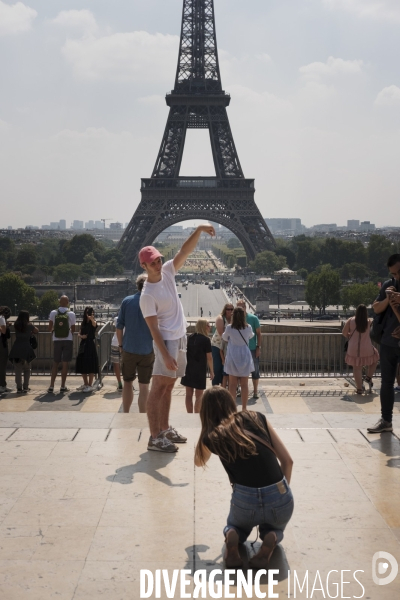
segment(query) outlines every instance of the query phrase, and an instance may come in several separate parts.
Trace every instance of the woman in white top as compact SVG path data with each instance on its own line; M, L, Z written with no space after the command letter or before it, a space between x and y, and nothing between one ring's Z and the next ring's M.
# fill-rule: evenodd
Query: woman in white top
M233 312L232 321L231 325L227 326L221 338L228 343L227 352L225 359L224 371L229 375L229 391L234 399L236 395L237 384L240 382L241 386L242 410L246 410L248 398L248 377L254 370L254 365L252 355L248 343L254 334L251 326L246 324L246 318L244 310L240 307L236 307Z

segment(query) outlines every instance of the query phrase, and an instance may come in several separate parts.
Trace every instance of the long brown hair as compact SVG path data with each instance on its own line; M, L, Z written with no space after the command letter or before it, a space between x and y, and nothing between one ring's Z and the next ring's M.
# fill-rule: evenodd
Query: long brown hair
M221 312L221 316L225 319L226 319L226 311L228 307L232 307L233 309L233 303L230 302L225 304Z
M232 328L237 330L246 329L247 326L246 321L246 317L244 309L241 307L236 307L233 312L233 315L231 325Z
M17 318L14 324L14 328L16 332L22 333L26 331L27 325L28 325L30 316L28 311L22 309L19 313Z
M206 446L226 462L233 462L238 458L245 459L257 454L256 446L253 440L244 433L244 429L250 424L255 424L257 428L262 429L265 436L266 431L261 426L256 413L248 411L237 412L236 404L228 390L218 387L212 387L205 391L202 401L200 416L202 427L196 449L196 455L199 459L201 466L206 466L204 447L206 441Z
M366 306L364 304L360 304L357 308L356 310L355 317L355 321L356 329L359 333L363 333L367 330L368 326L368 314Z

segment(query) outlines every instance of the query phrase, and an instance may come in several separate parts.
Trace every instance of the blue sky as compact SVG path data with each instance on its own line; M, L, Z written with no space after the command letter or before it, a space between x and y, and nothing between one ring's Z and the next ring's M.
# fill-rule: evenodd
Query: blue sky
M400 1L394 0L215 0L217 31L223 87L233 96L228 112L238 152L246 176L256 179L256 200L264 217L300 217L306 225L331 222L342 224L352 217L399 226L400 84ZM182 0L27 0L23 2L0 0L0 195L2 199L0 226L40 225L66 217L68 224L74 219L110 218L126 222L130 219L140 199L140 178L151 175L168 114L164 96L173 86L177 60ZM182 168L182 175L214 175L207 131L189 130Z

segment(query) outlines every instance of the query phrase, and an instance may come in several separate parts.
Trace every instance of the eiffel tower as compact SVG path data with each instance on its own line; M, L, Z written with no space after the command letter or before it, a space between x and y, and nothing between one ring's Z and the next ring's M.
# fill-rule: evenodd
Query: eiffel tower
M230 96L222 88L219 66L215 27L214 0L183 0L183 11L179 55L174 89L165 98L170 110L164 134L151 178L141 179L141 201L119 243L119 248L123 254L125 267L139 271L138 252L143 246L151 245L160 233L175 223L191 219L209 220L223 225L236 235L242 244L249 260L253 260L258 252L274 248L274 239L254 201L254 179L246 179L243 174L231 131L226 108L230 105ZM209 130L216 177L179 177L187 128Z

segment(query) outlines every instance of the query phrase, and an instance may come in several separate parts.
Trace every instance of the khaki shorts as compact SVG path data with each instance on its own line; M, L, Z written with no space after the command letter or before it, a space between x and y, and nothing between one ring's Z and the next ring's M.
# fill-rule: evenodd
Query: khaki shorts
M161 354L155 343L153 343L154 347L155 359L153 370L153 375L159 375L169 377L175 379L179 377L183 377L185 374L187 361L186 354L187 339L185 335L183 338L176 340L164 340L164 342L170 355L175 359L178 365L178 371L168 370L166 367Z
M152 376L153 366L155 357L154 356L154 352L146 355L135 354L124 351L122 351L121 360L121 368L123 380L127 382L131 382L135 380L137 374L139 383L145 384L149 384Z

